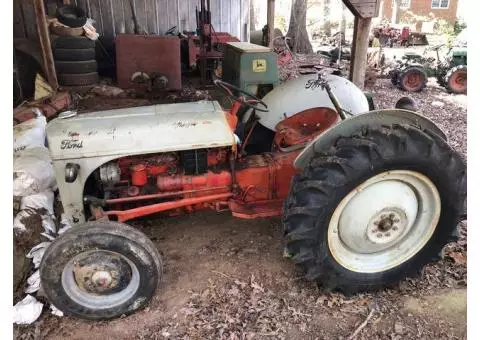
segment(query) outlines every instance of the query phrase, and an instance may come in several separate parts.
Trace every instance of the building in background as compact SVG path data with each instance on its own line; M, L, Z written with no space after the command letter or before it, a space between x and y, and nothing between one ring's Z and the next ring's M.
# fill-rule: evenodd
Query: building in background
M411 23L418 31L422 30L423 25L424 29L433 25L429 24L434 21L443 20L454 26L454 24L457 18L457 9L460 0L399 0L399 6L396 21L395 17L393 5L393 0L383 0L383 7L380 11L382 14L382 19L386 19L391 22L395 21L398 23Z

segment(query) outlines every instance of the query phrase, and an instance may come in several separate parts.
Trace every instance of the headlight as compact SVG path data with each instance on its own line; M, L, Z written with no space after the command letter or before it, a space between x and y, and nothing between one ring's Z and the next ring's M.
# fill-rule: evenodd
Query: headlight
M73 183L76 179L78 175L78 170L79 172L80 167L78 164L72 163L67 163L65 167L65 181L68 183Z

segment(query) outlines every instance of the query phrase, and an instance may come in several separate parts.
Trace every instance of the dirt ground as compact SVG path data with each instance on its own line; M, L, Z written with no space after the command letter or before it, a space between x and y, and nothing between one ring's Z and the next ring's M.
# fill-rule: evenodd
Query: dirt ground
M227 213L202 212L196 214L165 219L158 217L141 219L134 223L154 241L165 260L165 274L159 290L147 308L132 315L108 322L88 322L66 317L55 317L47 309L34 325L13 328L15 339L219 339L405 339L466 339L466 245L467 221L460 222L460 241L446 246L444 258L426 267L420 277L403 281L397 287L372 294L362 294L349 297L336 293L321 291L315 285L304 280L290 260L282 257L282 229L280 219L246 220L234 219ZM421 113L432 119L444 129L452 145L466 157L466 96L452 96L432 83L424 92L412 95L419 105ZM396 101L404 94L391 86L389 80L379 80L371 90L378 108L393 107Z

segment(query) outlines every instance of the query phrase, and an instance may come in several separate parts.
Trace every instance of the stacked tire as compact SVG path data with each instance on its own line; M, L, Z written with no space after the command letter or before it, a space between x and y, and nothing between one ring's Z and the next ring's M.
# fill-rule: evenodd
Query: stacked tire
M54 42L52 48L59 85L64 86L92 86L98 83L98 66L95 57L95 42L83 36L59 36Z

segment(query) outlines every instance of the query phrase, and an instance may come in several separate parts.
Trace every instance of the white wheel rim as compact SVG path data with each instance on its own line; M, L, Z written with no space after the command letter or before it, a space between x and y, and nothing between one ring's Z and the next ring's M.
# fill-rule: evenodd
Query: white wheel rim
M441 206L440 196L436 187L427 177L417 172L405 170L395 170L379 174L367 180L350 192L339 204L332 215L328 228L328 244L331 254L340 265L354 272L369 273L375 273L385 271L395 267L407 261L422 249L434 233L440 216Z

